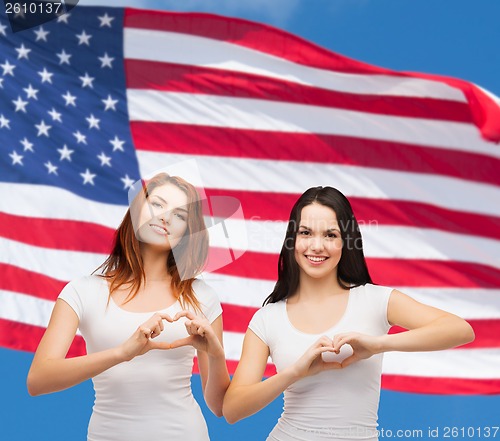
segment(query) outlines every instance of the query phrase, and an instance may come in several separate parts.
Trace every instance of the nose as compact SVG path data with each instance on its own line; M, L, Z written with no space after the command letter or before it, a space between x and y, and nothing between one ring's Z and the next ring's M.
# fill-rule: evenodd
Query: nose
M317 252L322 250L323 248L323 241L322 237L316 236L317 237L312 237L310 243L310 247L311 251Z
M160 213L158 217L158 219L164 223L169 224L171 223L171 219L172 213L171 211L165 211L161 213Z

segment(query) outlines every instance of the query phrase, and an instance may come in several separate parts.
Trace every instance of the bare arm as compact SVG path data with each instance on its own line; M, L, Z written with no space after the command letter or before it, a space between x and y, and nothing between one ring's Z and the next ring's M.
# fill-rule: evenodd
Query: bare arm
M353 347L355 353L342 362L342 368L354 362L369 357L374 354L383 352L396 351L412 352L417 351L434 351L446 349L469 343L474 340L474 333L472 327L463 319L455 315L419 302L397 290L393 290L389 299L387 316L390 325L398 325L407 329L409 331L396 334L389 334L381 336L372 336L356 333L348 333L336 335L333 340L335 349L339 350L341 346L348 343Z
M48 326L35 354L27 379L27 387L30 395L39 395L59 391L71 387L97 375L122 362L127 361L151 349L164 347L159 343L149 340L160 334L163 329L162 320L168 318L161 315L155 315L143 325L121 346L92 354L66 359L65 357L78 328L79 320L77 315L71 307L64 301L59 299L56 303Z
M223 346L222 336L223 332L222 315L212 322L211 326L220 344L220 349L211 353L199 350L197 352L198 362L204 396L207 405L216 416L222 417L222 405L225 393L229 385L230 380L227 368Z
M269 348L250 328L245 335L242 354L237 368L224 399L223 413L227 421L232 424L257 412L269 404L282 393L285 389L296 381L306 376L313 375L325 369L335 369L341 366L337 363L324 363L321 357L321 352L334 351L329 338L323 337L307 350L297 362L273 376L262 381L269 354Z
M453 314L421 303L397 290L393 290L389 299L388 312L388 319L391 325L398 325L409 330L408 332L383 336L381 344L381 351L433 351L451 348L468 343L474 340L474 333L471 326L463 319Z

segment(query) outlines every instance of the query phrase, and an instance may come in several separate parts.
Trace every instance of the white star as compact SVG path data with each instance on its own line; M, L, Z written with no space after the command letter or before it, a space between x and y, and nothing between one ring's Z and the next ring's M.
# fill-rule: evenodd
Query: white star
M4 79L2 78L0 78L0 88L3 88L3 83Z
M16 66L17 65L10 64L8 60L6 60L4 64L0 64L3 70L3 76L8 75L14 76L14 74L13 72Z
M37 35L36 40L37 41L42 40L46 42L47 40L47 38L46 38L49 33L49 31L45 31L42 26L37 30L33 32Z
M16 153L18 152L14 151L8 155L12 158L12 165L18 164L23 165L22 160L23 160L23 156Z
M88 167L85 172L86 173L81 173L79 174L84 178L83 184L91 183L89 184L94 185L93 179L96 177L96 174L92 174L89 170Z
M57 21L58 23L65 22L63 23L68 24L68 19L70 16L70 14L68 13L64 13L59 16L58 15Z
M47 71L48 70L44 67L43 71L39 72L37 72L41 77L41 79L42 83L47 82L49 82L51 85L52 83L52 82L51 78L54 74Z
M50 161L49 161L44 164L47 167L48 171L49 174L53 174L58 175L57 170L58 167L53 165Z
M34 152L33 148L33 144L25 137L24 139L19 142L23 145L24 148L24 151L29 151Z
M17 13L14 14L14 19L16 19L20 18L24 19L26 18L25 15L24 11L20 9Z
M66 102L65 104L66 106L71 105L75 107L76 107L75 100L76 100L76 96L71 95L69 91L67 91L65 95L62 95L62 96Z
M44 121L42 120L40 124L36 124L35 126L38 130L37 137L41 136L42 135L49 137L49 131L52 127L53 126L46 125Z
M61 52L56 54L60 61L59 62L60 65L65 64L71 65L70 64L70 59L72 55L73 54L66 53L64 49Z
M15 49L18 53L18 59L25 58L28 60L29 59L28 55L30 51L31 53L31 49L25 47L24 44L21 44L21 47Z
M75 131L77 132L73 132L73 137L74 135L77 140L77 143L80 143L87 144L86 140L86 136L80 133L80 131Z
M17 99L18 100L12 100L12 102L16 105L15 112L21 111L25 113L26 113L26 109L25 108L28 103L28 101L23 101L21 97L19 95Z
M115 137L113 140L109 140L109 141L113 146L113 152L117 150L124 151L123 144L126 142L121 140L115 135Z
M63 148L57 150L60 154L61 155L60 160L61 161L65 159L66 159L71 162L71 154L75 153L74 152L74 150L72 150L68 149L67 145L65 144Z
M127 173L124 178L120 178L121 180L124 184L124 189L128 189L128 188L132 187L132 186L134 182L128 175Z
M95 79L94 77L90 77L86 71L85 76L80 76L79 78L82 82L82 88L89 86L91 88L93 88L93 84L92 83Z
M26 92L27 96L28 99L33 98L37 100L37 92L38 94L39 90L35 89L29 84L28 88L24 88L22 89Z
M109 57L106 51L103 56L98 58L101 62L101 68L107 67L112 68L112 62L113 62L115 58L113 57Z
M106 100L101 100L105 105L105 109L103 110L107 111L109 109L116 111L115 105L118 103L118 100L113 100L110 94L107 98Z
M8 127L6 128L10 129L10 120L6 118L5 118L3 114L0 114L0 128Z
M81 34L77 34L76 37L77 37L79 41L78 45L87 44L85 45L90 46L89 42L92 37L92 35L88 34L87 35L84 29Z
M1 23L0 24L0 35L6 36L6 32L5 31L7 28L7 26L6 26Z
M100 129L99 125L100 121L100 119L95 118L92 113L89 118L88 116L86 119L88 121L89 125L89 129L94 128Z
M54 122L55 121L62 122L61 115L61 113L57 112L53 107L52 110L47 112L52 118Z
M102 166L106 165L111 167L111 165L110 160L111 162L111 157L106 156L104 152L101 152L101 154L97 156L100 160L101 162L101 166Z
M100 27L106 26L111 27L111 23L113 19L114 20L115 17L108 16L108 14L106 13L102 16L98 16L98 18L100 22Z

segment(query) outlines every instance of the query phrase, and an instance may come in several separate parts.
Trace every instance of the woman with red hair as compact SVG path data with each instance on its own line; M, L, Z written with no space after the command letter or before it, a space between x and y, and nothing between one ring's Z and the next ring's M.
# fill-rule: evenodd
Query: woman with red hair
M208 251L208 234L203 220L202 203L196 189L183 179L162 173L143 184L116 232L113 251L99 269L99 275L92 275L70 282L58 296L48 327L35 355L28 377L28 391L33 396L62 390L92 378L96 396L88 431L88 441L121 441L145 439L177 439L199 441L209 440L207 427L199 407L193 397L190 382L194 356L196 349L204 396L207 404L214 414L221 417L223 398L229 382L222 343L222 311L219 300L210 287L196 277L204 267ZM87 355L66 359L66 355L78 328L87 345Z

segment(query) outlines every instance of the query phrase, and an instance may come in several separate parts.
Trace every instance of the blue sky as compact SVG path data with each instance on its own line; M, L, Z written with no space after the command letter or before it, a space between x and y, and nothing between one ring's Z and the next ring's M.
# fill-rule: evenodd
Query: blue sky
M420 0L416 1L404 0L172 0L110 1L82 0L80 5L129 6L180 11L199 11L234 16L264 23L281 28L343 55L368 63L397 70L431 73L456 77L471 81L500 96L500 0ZM84 439L93 398L90 382L64 392L43 397L31 398L27 396L24 382L33 354L0 349L0 377L4 378L0 438L11 440L38 439L42 440ZM381 427L400 428L424 428L452 426L498 426L498 409L500 397L437 397L395 393L383 390L380 413ZM281 412L281 402L275 402L269 409L244 422L232 427L206 414L215 440L233 439L257 441L264 438ZM199 380L194 378L195 392L199 397Z
M286 30L338 53L368 63L397 70L431 73L456 77L472 81L500 97L500 0L482 0L475 2L468 0L297 0L121 0L112 1L81 0L80 5L90 5L129 6L180 11L198 11L239 17L272 25Z

